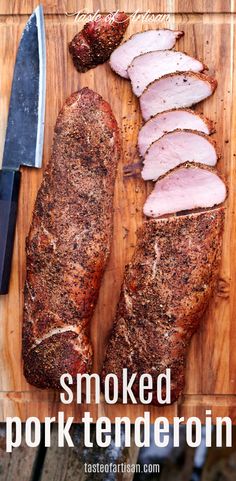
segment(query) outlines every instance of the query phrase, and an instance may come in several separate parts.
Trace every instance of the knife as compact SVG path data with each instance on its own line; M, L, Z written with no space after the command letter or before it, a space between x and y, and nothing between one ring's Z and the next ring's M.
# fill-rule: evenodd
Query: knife
M43 9L40 4L35 10L29 19L24 29L18 49L15 65L12 86L2 165L0 172L0 295L8 293L17 212L17 208L21 174L20 166L26 166L40 168L42 164L45 107L46 73L45 31L44 26Z

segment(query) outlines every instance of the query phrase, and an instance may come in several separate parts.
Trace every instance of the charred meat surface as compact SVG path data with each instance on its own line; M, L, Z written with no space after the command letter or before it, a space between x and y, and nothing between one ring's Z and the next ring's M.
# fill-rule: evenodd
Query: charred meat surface
M101 64L107 61L114 50L120 43L129 24L129 18L125 13L119 12L112 17L107 16L87 23L84 27L72 40L69 45L69 49L75 68L80 72L84 72Z
M95 308L102 277L109 255L112 232L112 224L113 210L112 206L116 169L120 154L120 145L118 127L109 105L97 94L86 87L67 99L57 119L51 157L46 169L42 183L38 193L27 243L27 271L25 287L25 296L23 330L23 348L24 374L29 383L41 388L58 388L61 374L69 372L75 380L76 374L90 371L92 363L92 348L89 337L89 323Z
M157 220L147 220L138 232L138 239L135 252L130 263L126 268L124 280L114 326L107 350L102 374L103 378L109 373L115 373L119 380L120 395L122 395L122 369L127 367L129 377L134 373L138 373L138 378L145 373L151 374L154 379L168 368L171 368L171 402L176 401L183 391L184 385L184 374L187 350L192 336L195 332L206 309L215 287L220 265L223 227L224 223L224 208L218 208L211 211L188 215ZM138 382L133 389L138 401Z

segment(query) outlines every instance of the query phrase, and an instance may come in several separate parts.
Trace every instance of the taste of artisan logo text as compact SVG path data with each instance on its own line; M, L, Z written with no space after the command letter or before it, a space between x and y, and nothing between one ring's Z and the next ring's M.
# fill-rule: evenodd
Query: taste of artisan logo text
M151 23L153 22L158 23L165 22L170 20L170 14L157 13L153 13L149 10L142 14L138 9L134 12L129 14L130 21L133 22ZM79 11L72 13L66 12L66 15L70 17L74 17L74 21L77 23L82 22L98 21L105 16L101 14L99 9L95 13L90 13L83 9ZM110 23L116 22L119 23L121 22L117 19L117 15L121 12L118 10L115 12L109 13L105 15L106 20Z

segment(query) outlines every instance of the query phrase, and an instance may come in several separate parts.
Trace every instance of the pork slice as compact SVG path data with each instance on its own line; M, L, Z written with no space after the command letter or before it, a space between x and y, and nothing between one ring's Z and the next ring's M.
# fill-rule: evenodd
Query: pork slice
M153 378L153 404L157 404L156 389L156 377L167 369L171 368L171 402L175 401L183 392L187 351L192 336L197 329L216 286L220 266L224 223L224 208L220 207L213 210L162 219L148 219L137 232L137 244L131 261L126 269L112 334L108 344L102 375L103 380L110 371L118 376L120 397L123 387L122 370L127 367L130 379L133 373L138 373L132 389L138 402L139 398L138 382L142 374L150 374Z
M166 133L178 129L189 129L199 131L209 135L214 131L213 123L205 117L189 109L174 109L169 111L163 112L156 115L144 124L139 132L138 141L138 147L140 155L143 156L152 143L160 138Z
M226 186L220 177L211 170L189 165L189 166L182 166L164 177L164 178L156 182L154 190L147 199L143 210L145 215L149 217L160 217L169 214L187 210L192 210L198 208L209 208L219 204L223 203L226 197Z
M207 135L190 130L177 130L165 134L151 145L144 157L144 166L142 172L142 178L145 180L156 180L168 172L181 164L188 162L193 162L212 166L216 165L218 156L215 147L215 142L208 137Z
M143 117L145 121L158 113L171 109L189 107L197 103L210 96L215 90L217 86L217 81L214 79L204 74L196 72L185 72L181 73L171 73L164 76L148 85L148 86L140 97L140 105Z
M150 30L142 32L132 35L129 39L117 48L112 54L110 58L110 66L116 73L125 78L129 78L127 70L133 59L139 55L148 52L156 50L162 50L171 49L175 44L177 39L181 37L184 33L181 31L177 31L166 29L161 29L157 30Z
M128 69L128 74L130 78L134 94L139 97L151 82L169 73L190 71L199 72L207 68L202 62L180 51L168 50L156 51L150 52L140 55L133 60Z

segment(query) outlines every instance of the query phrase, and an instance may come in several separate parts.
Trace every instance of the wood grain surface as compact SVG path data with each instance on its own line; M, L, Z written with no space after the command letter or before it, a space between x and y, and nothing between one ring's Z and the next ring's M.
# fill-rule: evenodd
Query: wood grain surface
M111 475L98 472L94 474L90 474L86 473L85 464L94 464L99 463L99 465L120 464L125 463L130 464L136 464L138 459L139 449L135 446L133 432L131 436L131 447L124 447L124 442L121 442L121 448L114 448L114 429L112 430L111 435L112 442L110 447L106 448L101 448L96 445L96 430L94 425L91 430L91 441L93 444L93 448L84 448L84 434L82 425L73 425L70 432L74 444L73 448L63 447L65 448L58 448L57 431L54 426L52 433L52 446L47 449L41 480L42 481L75 481L87 481L91 480L102 481L110 479ZM115 475L115 479L122 481L133 481L133 473L127 473Z
M104 473L86 474L85 463L90 464L98 463L99 465L120 464L124 463L131 464L137 463L139 449L134 445L133 433L131 437L131 446L127 448L122 440L121 444L121 448L114 448L114 428L112 431L112 443L111 447L105 448L98 447L96 443L95 424L91 429L91 441L94 447L88 448L84 447L83 426L74 424L69 431L74 444L74 448L67 445L63 447L58 447L58 430L56 425L54 424L51 431L51 436L50 447L45 448L44 443L44 432L42 427L42 436L40 445L37 447L28 447L25 440L25 425L22 426L22 441L21 446L12 449L12 453L6 453L5 449L6 443L6 429L5 424L0 423L0 481L12 481L16 479L20 481L61 481L90 481L94 480L99 481L104 481L110 479L110 474L104 476ZM128 472L114 477L119 481L133 481L133 472ZM181 448L184 452L185 445Z
M188 358L185 394L178 404L161 408L150 408L153 421L158 415L165 415L171 420L173 416L204 415L205 408L212 407L214 416L230 414L236 423L236 281L236 139L235 100L236 96L235 67L236 51L234 1L164 1L150 0L85 2L44 0L47 43L47 94L45 135L43 167L48 162L56 117L66 97L83 86L88 86L102 95L111 105L122 132L123 156L119 166L115 192L113 245L109 263L103 281L98 303L91 327L91 334L95 352L94 369L99 372L104 354L104 350L112 325L125 265L131 258L136 241L136 229L143 222L142 207L151 186L139 179L124 179L122 173L123 166L138 159L136 148L137 134L142 122L137 99L132 94L129 82L116 76L107 63L81 75L73 67L67 48L68 43L83 24L74 22L74 16L67 16L65 12L74 12L86 6L86 12L107 12L118 9L130 12L138 11L165 12L170 15L163 21L147 23L140 20L131 23L126 35L151 28L168 27L184 30L185 35L175 47L203 60L209 67L209 73L216 76L219 83L216 93L209 99L196 107L215 122L216 132L214 136L222 153L219 168L226 178L229 187L222 267L217 292L202 322L200 330L194 337ZM101 402L98 406L60 405L58 393L35 389L27 384L22 374L21 351L21 331L25 266L25 238L28 232L34 202L42 177L42 170L24 168L22 178L10 289L9 295L0 298L0 421L11 415L19 415L23 420L30 415L37 416L43 420L45 416L56 414L59 408L80 421L84 410L90 410L95 419L99 415L108 415L113 420L115 416L126 415L133 420L148 409L144 406L108 406ZM28 15L38 2L33 0L16 1L0 0L0 158L2 157L12 76L17 46Z
M16 449L14 449L12 453L6 453L6 425L2 423L0 425L0 481L11 481L14 479L19 479L19 481L31 481L31 477L34 465L38 450L38 448L28 447L25 442L24 435L22 443L20 447ZM24 433L24 427L23 430Z
M151 448L136 448L134 441L134 433L131 434L131 444L130 448L124 447L124 436L122 439L121 448L114 448L114 427L111 433L113 443L107 448L101 448L96 445L95 424L91 429L91 440L94 447L84 448L84 434L82 425L72 425L70 432L75 447L58 447L58 429L54 423L51 432L51 443L50 447L45 448L43 438L39 447L28 447L25 440L25 425L22 426L22 446L13 449L12 453L5 453L6 437L6 425L0 422L0 481L12 481L16 479L20 481L75 481L107 481L111 480L122 481L130 481L137 479L153 481L157 481L157 474L135 476L129 471L112 476L111 471L108 475L101 472L89 473L85 466L98 464L103 469L108 466L129 465L139 464L141 473L144 464L152 466L159 465L158 481L187 481L191 479L199 479L203 481L214 481L218 480L231 481L236 477L236 460L235 425L233 431L233 444L231 448L223 446L219 449L215 447L216 441L216 431L212 433L212 447L206 449L204 454L204 434L202 440L200 459L196 448L189 447L186 442L186 430L180 429L180 447L173 447L173 438L171 434L168 450L155 447L152 439ZM198 461L196 471L196 453ZM199 470L203 471L200 479Z

